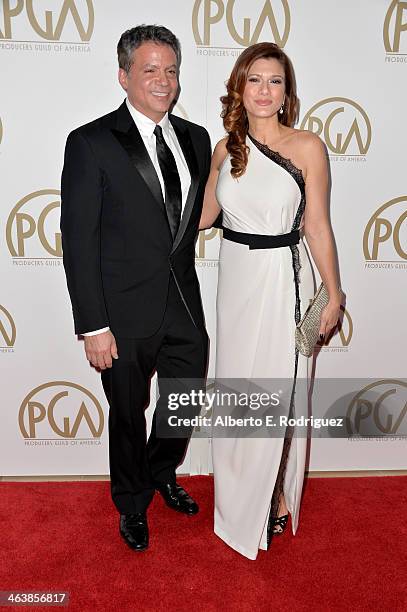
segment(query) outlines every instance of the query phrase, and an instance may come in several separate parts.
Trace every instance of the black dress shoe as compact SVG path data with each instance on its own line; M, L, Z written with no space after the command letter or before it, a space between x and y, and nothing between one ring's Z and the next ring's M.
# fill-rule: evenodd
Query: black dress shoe
M176 484L167 483L158 485L156 487L164 499L165 503L171 508L179 512L181 512L191 516L199 512L199 508L197 504L180 485Z
M137 513L135 514L130 514L120 515L120 534L128 545L135 551L143 551L148 548L149 538L147 519L145 513Z

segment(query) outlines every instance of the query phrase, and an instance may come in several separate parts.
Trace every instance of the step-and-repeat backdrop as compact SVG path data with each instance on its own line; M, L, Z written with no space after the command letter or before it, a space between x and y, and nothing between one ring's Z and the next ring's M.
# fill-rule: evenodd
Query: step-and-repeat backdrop
M389 433L393 436L352 439L315 439L311 445L310 470L405 469L406 439L400 434L407 419L405 368L407 292L407 185L406 180L407 2L384 0L311 0L155 0L151 2L136 0L0 0L0 167L1 171L0 246L0 403L0 475L108 474L107 406L98 375L85 360L82 341L75 336L65 281L59 228L60 180L65 140L70 130L118 107L125 96L117 81L116 45L122 31L141 23L164 24L176 33L182 43L181 94L174 112L208 128L214 145L223 135L219 99L234 62L244 48L258 41L274 41L284 48L293 61L301 105L299 128L317 132L327 145L332 175L331 216L340 259L341 281L348 298L341 328L315 360L316 377L341 379L358 377L371 379L368 387L360 389L348 412L356 431L368 417L371 434ZM214 374L215 334L215 308L219 239L219 230L201 232L196 247L196 261L211 342L210 376ZM193 440L180 472L205 473L211 470L210 441L197 438ZM384 398L394 396L394 412L383 411Z

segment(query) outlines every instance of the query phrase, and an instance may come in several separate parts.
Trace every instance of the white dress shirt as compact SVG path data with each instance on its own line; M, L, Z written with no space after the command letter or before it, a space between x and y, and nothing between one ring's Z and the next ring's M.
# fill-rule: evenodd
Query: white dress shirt
M182 214L184 209L191 182L190 173L180 146L173 127L170 123L167 112L157 125L161 126L164 139L174 156L181 184L182 198ZM156 149L156 138L154 134L156 123L132 106L127 97L126 100L126 105L139 131L145 146L156 171L161 187L164 201L165 199L165 189L164 182L158 160ZM108 331L110 327L107 327L90 332L84 333L83 336L91 336Z

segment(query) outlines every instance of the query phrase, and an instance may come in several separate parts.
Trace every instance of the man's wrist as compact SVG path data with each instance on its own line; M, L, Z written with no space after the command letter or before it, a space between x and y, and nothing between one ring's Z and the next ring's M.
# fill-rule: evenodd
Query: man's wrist
M87 336L92 336L96 335L109 331L110 329L109 327L105 327L103 328L89 332L83 333L82 335L86 337Z

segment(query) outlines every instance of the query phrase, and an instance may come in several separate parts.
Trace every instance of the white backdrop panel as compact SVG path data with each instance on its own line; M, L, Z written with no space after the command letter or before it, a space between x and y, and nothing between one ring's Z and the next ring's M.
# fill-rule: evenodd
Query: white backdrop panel
M407 237L405 156L406 126L401 111L407 88L407 3L385 0L331 1L270 0L159 0L149 3L127 0L116 3L106 0L0 0L0 68L3 79L0 102L0 145L1 197L0 220L0 350L2 425L0 432L0 471L1 475L108 474L107 416L108 411L98 375L88 366L83 353L83 343L74 336L59 243L59 188L66 135L74 128L116 108L125 96L117 82L116 44L122 31L141 23L161 23L174 31L182 43L181 94L175 112L208 128L214 145L223 134L219 99L236 58L249 42L268 40L281 42L294 63L301 106L299 128L320 129L331 159L332 187L331 214L339 255L342 285L348 297L343 328L318 355L315 375L328 378L369 377L376 380L401 379L405 374L406 329L403 316L406 310ZM406 440L402 437L389 441L314 440L309 468L319 470L405 469ZM210 376L214 375L216 326L215 309L219 231L208 230L199 237L196 262L211 343ZM209 440L193 439L180 472L207 473L211 468ZM368 224L379 208L394 200L390 205ZM405 399L394 419L401 415Z

